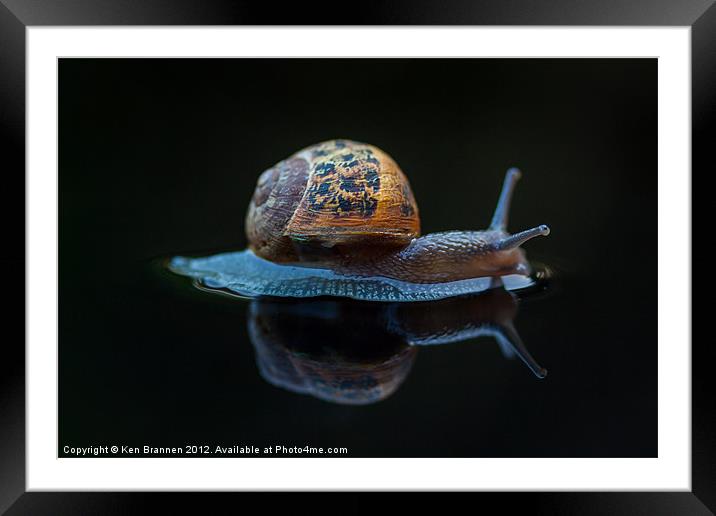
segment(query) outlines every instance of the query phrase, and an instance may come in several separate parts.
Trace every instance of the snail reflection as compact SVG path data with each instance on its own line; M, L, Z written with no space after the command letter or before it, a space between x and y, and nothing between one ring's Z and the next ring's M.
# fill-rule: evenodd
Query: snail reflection
M343 404L371 404L387 398L397 390L409 374L419 348L458 342L482 336L493 336L506 358L519 358L540 379L547 373L528 352L513 324L518 309L518 299L500 285L477 296L459 297L424 303L374 303L327 298L303 300L264 298L252 300L248 313L248 331L255 350L257 363L261 376L273 385L297 393L310 395L322 400Z

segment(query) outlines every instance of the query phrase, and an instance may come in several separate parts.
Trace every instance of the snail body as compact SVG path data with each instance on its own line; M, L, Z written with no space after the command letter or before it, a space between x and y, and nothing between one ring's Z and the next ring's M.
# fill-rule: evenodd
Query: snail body
M245 229L249 250L196 259L174 258L169 267L176 272L197 278L210 287L250 296L310 297L328 295L375 301L407 301L432 300L483 291L490 288L491 278L502 277L506 289L518 289L535 283L529 276L531 269L520 246L529 239L550 233L545 225L510 235L506 229L510 200L520 173L516 168L508 170L492 221L488 229L480 231L452 231L420 235L419 210L407 178L391 157L377 147L347 140L332 140L311 146L278 163L260 175L245 218Z

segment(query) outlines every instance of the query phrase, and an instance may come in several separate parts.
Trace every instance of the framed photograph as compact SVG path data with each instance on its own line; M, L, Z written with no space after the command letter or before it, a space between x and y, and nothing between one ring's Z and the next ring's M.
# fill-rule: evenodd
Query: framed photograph
M707 344L691 341L691 178L714 138L716 10L709 1L684 5L681 14L654 1L639 11L623 2L597 7L549 4L511 11L495 1L479 7L460 2L437 14L423 1L399 11L372 7L348 21L334 13L308 20L306 12L262 12L242 4L131 6L109 1L94 4L1 1L2 120L8 149L3 169L19 206L5 205L7 221L25 217L7 231L8 296L24 288L7 321L20 332L5 339L1 509L12 515L151 510L159 491L394 491L529 492L509 501L548 514L601 513L710 514L714 507L713 406Z

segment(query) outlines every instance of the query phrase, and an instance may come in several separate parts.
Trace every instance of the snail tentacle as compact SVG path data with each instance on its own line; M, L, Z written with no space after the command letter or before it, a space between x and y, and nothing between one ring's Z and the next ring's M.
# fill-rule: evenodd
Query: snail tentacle
M501 192L490 226L491 230L505 231L507 226L510 206L515 187L522 174L520 170L514 167L509 169L506 173Z
M539 236L547 236L550 232L550 228L545 224L511 235L505 237L495 242L493 245L494 251L503 251L517 248L532 238Z

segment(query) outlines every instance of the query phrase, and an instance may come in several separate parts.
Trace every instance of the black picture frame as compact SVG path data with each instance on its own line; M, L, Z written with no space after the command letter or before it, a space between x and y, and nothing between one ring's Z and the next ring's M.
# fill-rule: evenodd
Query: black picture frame
M0 513L13 514L133 514L140 511L167 512L174 503L187 512L210 513L206 506L233 500L234 494L171 495L160 493L25 493L25 298L13 293L25 291L25 28L44 25L487 25L576 25L691 26L692 47L692 177L708 173L708 152L716 138L716 7L713 0L683 0L675 3L664 0L610 0L599 2L583 0L547 0L516 2L455 0L437 3L424 0L382 1L351 8L320 2L282 3L218 0L131 1L121 0L0 0L0 121L2 130L0 164L4 196L0 207L3 223L1 264L5 274L6 304L0 364ZM712 395L716 383L710 369L715 353L709 338L692 342L692 492L482 493L476 495L496 501L506 509L528 506L532 512L550 514L710 514L716 511L716 400ZM347 510L366 510L374 505L374 493L360 498L355 493L339 503ZM316 504L302 497L294 503ZM322 498L327 506L335 502ZM423 504L424 497L412 498Z

